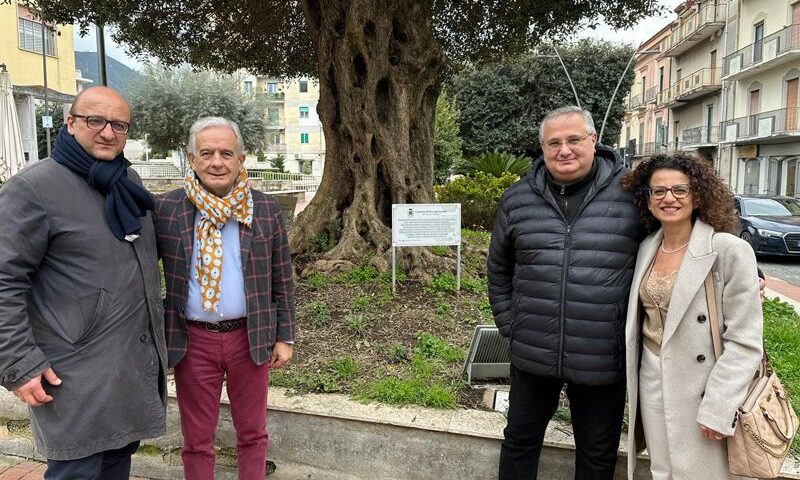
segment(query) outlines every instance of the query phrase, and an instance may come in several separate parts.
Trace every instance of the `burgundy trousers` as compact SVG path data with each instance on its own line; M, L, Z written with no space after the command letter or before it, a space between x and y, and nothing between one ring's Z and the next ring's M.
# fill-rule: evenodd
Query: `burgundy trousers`
M264 480L268 436L266 428L266 410L269 369L267 363L259 366L253 363L250 354L246 327L224 333L210 332L198 326L188 325L189 347L185 356L175 368L175 379L183 440L182 457L185 478L193 480L213 480L215 459L214 442L218 419L221 393L224 377L226 386L236 438L237 466L240 480Z

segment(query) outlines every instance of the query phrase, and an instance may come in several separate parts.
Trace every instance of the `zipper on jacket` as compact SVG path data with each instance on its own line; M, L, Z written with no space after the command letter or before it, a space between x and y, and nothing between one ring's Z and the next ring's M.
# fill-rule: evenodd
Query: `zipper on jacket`
M559 340L557 377L563 378L563 362L565 334L566 306L566 296L567 278L571 246L572 225L567 225L564 247L564 259L561 282L561 299L559 325L560 335Z

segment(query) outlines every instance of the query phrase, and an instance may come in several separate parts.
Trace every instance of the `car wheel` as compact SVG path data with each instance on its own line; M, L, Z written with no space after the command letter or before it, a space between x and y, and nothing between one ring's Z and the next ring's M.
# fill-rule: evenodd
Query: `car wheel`
M743 231L740 235L740 238L744 240L753 247L752 239L752 235L747 231Z

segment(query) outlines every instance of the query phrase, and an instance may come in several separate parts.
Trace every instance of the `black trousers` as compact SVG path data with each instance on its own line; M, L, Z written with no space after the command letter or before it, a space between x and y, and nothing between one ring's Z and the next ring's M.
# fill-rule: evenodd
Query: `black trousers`
M44 474L44 480L128 480L130 476L131 462L131 456L138 448L140 442L136 441L122 448L97 453L88 457L78 459L62 461L52 460L47 460L47 468Z
M537 479L539 460L546 428L557 408L561 389L566 382L576 449L575 480L613 480L622 425L625 400L626 385L624 380L614 384L601 386L591 386L579 385L556 378L539 377L517 369L512 365L508 416L500 455L499 480L528 480Z

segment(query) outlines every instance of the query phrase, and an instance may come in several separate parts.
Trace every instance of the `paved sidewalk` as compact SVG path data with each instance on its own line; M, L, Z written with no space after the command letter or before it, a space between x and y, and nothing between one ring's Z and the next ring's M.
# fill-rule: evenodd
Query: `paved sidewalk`
M0 480L42 480L46 465L40 462L17 457L5 456L0 456ZM139 477L131 477L131 480L147 480Z
M796 286L776 277L766 276L767 285L766 296L769 298L777 297L793 306L798 313L800 313L800 287Z

